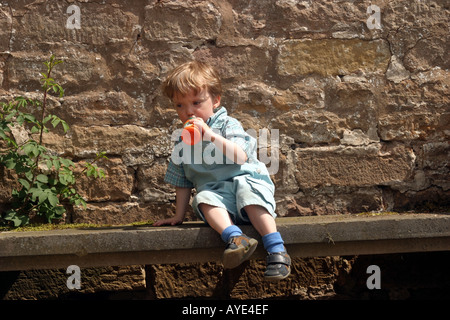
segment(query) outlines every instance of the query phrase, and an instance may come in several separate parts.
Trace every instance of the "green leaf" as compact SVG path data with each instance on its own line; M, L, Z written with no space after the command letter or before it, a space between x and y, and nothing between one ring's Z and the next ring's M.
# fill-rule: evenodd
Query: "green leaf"
M59 176L59 182L63 185L65 186L68 185L68 179L67 174L66 174L63 172L61 172Z
M67 167L72 167L70 166L74 167L74 163L70 160L68 159L60 158L60 161L63 165Z
M17 212L13 210L9 210L4 217L5 220L13 222L14 226L17 227L22 226L20 225L28 224L29 222L29 217L25 215L21 215L17 213Z
M25 121L26 119L29 122L34 123L36 122L36 118L31 114L24 114Z
M62 206L57 206L55 209L55 214L56 212L57 216L62 216L66 211L64 207Z
M23 150L28 157L37 157L39 154L39 150L36 142L34 141L29 141L28 143L23 146Z
M48 177L46 175L40 174L36 177L37 181L44 183L48 183Z
M28 127L33 135L43 132L50 132L45 124L51 121L52 127L57 127L60 123L66 133L69 129L68 124L62 119L55 115L46 115L44 119L39 119L34 115L37 109L27 113L23 111L40 107L41 113L45 113L45 102L18 96L6 103L0 101L0 139L3 149L0 153L0 165L14 171L17 183L21 185L11 189L11 196L13 200L12 207L21 209L13 209L3 214L3 219L12 223L16 226L29 223L28 214L36 214L47 218L50 223L53 218L61 218L66 209L60 203L60 199L68 199L72 204L76 200L83 204L80 196L74 191L75 178L74 171L75 165L71 160L49 155L49 151L42 145L31 138L26 140L22 145L18 146L10 132L13 127ZM62 97L65 91L51 76L53 67L62 62L53 55L44 64L48 69L40 73L42 88L41 93L55 93ZM37 171L41 165L46 165L53 174L45 174Z
M65 121L61 120L61 123L63 127L65 133L69 130L69 126Z
M39 154L45 154L47 151L46 147L45 147L41 145L37 144L36 149L37 147L38 153Z
M58 159L54 159L53 161L52 159L53 165L54 166L56 171L58 172L60 168L61 164L59 160Z
M61 122L61 119L59 117L55 116L53 116L53 118L51 122L54 128Z
M26 98L22 97L18 97L14 99L18 102L17 103L18 108L23 107L25 107L27 105L28 101Z
M27 180L23 179L18 179L19 183L26 189L28 189L26 190L30 189L30 184Z
M31 129L31 133L37 133L41 130L36 126L33 126Z
M21 126L23 125L25 119L24 118L23 114L21 113L20 112L16 119L17 123Z
M16 116L17 112L16 110L12 110L5 118L6 121L10 121Z
M58 199L56 195L52 193L48 193L48 199L50 204L54 207L58 204Z
M46 116L43 120L43 122L44 124L49 121L52 117L52 115L50 115Z
M3 162L5 167L9 169L14 169L16 167L16 163L15 159L13 159L9 158L9 159L4 160L4 162Z
M25 171L25 176L30 182L33 178L33 174L31 170L30 170L26 172Z
M36 197L34 198L39 198L39 204L41 204L45 201L46 201L48 197L48 193L47 193L42 190L40 190L36 191L33 195Z

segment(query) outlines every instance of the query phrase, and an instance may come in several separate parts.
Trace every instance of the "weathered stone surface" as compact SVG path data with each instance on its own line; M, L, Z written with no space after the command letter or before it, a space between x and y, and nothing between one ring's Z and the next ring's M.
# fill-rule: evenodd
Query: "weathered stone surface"
M230 19L229 25L221 27L231 29L222 40L226 45L231 45L254 39L255 35L259 36L256 40L260 41L265 38L279 38L283 39L314 38L314 39L327 37L352 39L353 38L366 38L371 39L376 38L379 34L378 30L369 30L363 23L368 17L367 12L368 2L354 2L350 1L340 2L318 1L308 2L302 1L298 2L285 0L273 2L269 1L257 1L243 2L236 0L228 1L233 13L233 19Z
M212 263L203 264L197 263L195 264L165 265L151 265L151 271L154 276L155 282L151 284L157 298L182 298L195 297L199 294L204 297L212 297L222 290L220 279L222 278L223 268L220 264Z
M320 187L339 186L356 186L363 187L375 185L387 185L396 184L400 181L410 181L413 170L415 157L412 151L407 149L402 146L395 146L382 149L380 145L372 145L368 147L357 147L353 148L343 147L325 147L301 149L297 150L297 170L296 175L300 188L305 189Z
M64 60L64 69L56 68L53 75L63 86L66 90L66 94L73 92L90 91L111 79L111 75L104 57L97 53L88 51L84 48L66 48L62 45L56 43L55 48L55 53L60 59ZM51 56L46 52L36 52L18 51L16 52L11 52L6 67L6 72L8 73L7 86L14 87L26 91L35 91L41 88L39 80L43 77L39 73L45 71L43 63Z
M175 205L172 203L143 203L141 204L137 202L102 202L96 203L92 202L88 204L86 209L79 207L74 208L74 211L72 217L74 223L88 223L114 225L121 224L127 224L135 222L148 221L155 221L173 215L175 211ZM186 221L197 219L192 212L192 210L186 214Z
M73 11L67 12L69 4L53 0L45 3L40 2L23 5L11 6L14 10L14 36L12 50L17 51L42 49L37 46L43 43L57 43L64 42L102 46L119 42L126 42L130 43L135 40L135 31L139 23L139 16L142 12L141 4L135 7L130 5L125 1L117 1L113 4L101 3L92 3L86 2L77 5L80 9L80 29L74 29L66 28L67 22L72 22L69 18L73 15Z
M217 37L221 23L220 14L212 2L194 1L190 0L188 1L170 1L163 3L156 2L153 4L145 7L145 13L146 39L154 41L156 40L171 41L188 41L209 39L213 39Z
M389 41L392 54L400 58L403 62L406 69L413 72L425 71L437 66L443 70L448 69L449 60L444 57L449 47L447 27L449 19L447 14L448 6L446 0L440 0L427 3L420 1L412 1L406 6L400 1L392 2L388 4L379 4L382 9L382 24L383 28L382 32L386 34Z
M300 258L293 259L293 265L295 265L291 272L291 276L283 281L272 283L265 281L263 276L266 265L264 261L252 260L249 264L241 273L233 272L231 277L228 280L228 285L231 289L229 298L236 299L275 298L289 296L304 300L314 300L320 297L323 298L334 296L334 284L340 271L343 260L342 258L327 257L315 259L309 258L300 259ZM251 283L254 285L249 287L246 283Z
M242 81L248 80L263 79L268 69L271 58L266 50L249 46L250 47L211 48L199 50L193 53L193 57L199 60L206 61L210 63L220 70L220 76L225 82L230 82L230 81L239 83Z
M360 40L336 40L288 40L281 45L278 60L278 71L280 75L306 75L314 73L325 76L334 75L345 75L359 72L366 73L376 72L381 73L385 73L389 62L390 55L388 43L382 40L377 40L369 42Z
M284 196L284 192L280 192L277 198L277 214L280 216L298 216L348 214L364 212L394 211L394 202L391 195L384 192L383 188L377 187L342 187L332 186L305 190L301 191L294 195Z
M11 30L12 26L12 18L10 10L7 9L9 8L4 8L0 7L0 52L8 51L10 47ZM1 85L2 81L0 81Z
M151 116L150 111L146 109L143 103L130 97L124 92L109 91L105 92L99 92L93 91L75 95L70 95L61 100L60 106L51 110L51 112L56 114L73 125L90 127L96 125L111 125L116 126L129 124L144 125L149 123Z
M77 189L79 190L79 194L84 197L88 201L96 202L105 201L129 201L132 195L134 184L134 170L130 167L124 165L121 159L115 159L111 158L107 161L102 161L102 163L96 164L102 168L106 176L100 179L89 178L84 173L77 182ZM84 161L78 164L80 165L78 171L85 169Z
M405 69L405 68L399 60L394 54L391 58L391 61L388 69L386 72L386 78L396 83L398 83L404 80L409 78L410 74L410 72Z
M7 171L7 169L3 167L0 167L0 203L6 203L10 202L12 189L17 187L20 185L19 184L16 179L15 175Z
M16 273L7 273L3 275L5 283L10 282L14 283L8 288L1 289L7 289L2 298L5 300L32 300L63 299L71 296L73 297L80 296L87 293L93 293L119 291L123 291L144 290L146 283L144 266L122 266L118 267L84 268L80 270L80 279L81 289L71 290L66 286L71 273L67 274L65 269L61 270L35 270L23 271Z
M141 166L138 168L136 173L137 187L141 201L155 203L166 203L169 201L175 201L174 192L174 187L165 183L164 182L164 177L167 165L165 161L154 161L156 162L149 166Z
M48 148L60 153L67 153L76 155L82 157L89 157L101 151L111 155L122 155L126 157L129 155L140 154L146 155L149 160L143 159L141 161L151 161L152 157L157 156L165 156L169 155L171 150L170 141L170 137L167 130L156 128L146 128L134 125L125 125L123 126L91 126L89 127L73 126L70 131L69 135L62 136L54 133L49 133L44 136L44 143Z
M278 282L269 282L264 280L263 276L265 268L265 262L260 260L253 260L233 270L226 270L219 264L213 263L181 265L153 265L151 271L154 276L155 282L152 286L157 298L191 298L196 296L200 293L203 297L215 298L238 299L242 300L259 298L296 297L300 299L309 300L334 296L334 285L345 261L340 258L301 259L299 258L292 261L295 266L290 277L286 280ZM248 286L248 282L254 285Z

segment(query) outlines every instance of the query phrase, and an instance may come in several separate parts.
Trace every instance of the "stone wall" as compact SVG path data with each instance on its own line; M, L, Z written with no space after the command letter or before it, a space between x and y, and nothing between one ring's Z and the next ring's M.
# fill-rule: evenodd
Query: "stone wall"
M87 210L76 209L69 221L80 222L122 223L145 219L156 219L173 211L174 190L163 183L163 176L171 148L170 134L181 125L175 112L160 91L161 81L172 67L194 58L209 61L220 70L224 84L223 104L246 128L279 130L279 169L273 176L280 215L335 214L377 210L409 210L425 204L448 205L449 102L448 91L449 44L448 37L449 8L446 1L172 1L107 1L103 3L87 1L24 1L0 1L0 96L4 99L14 94L29 95L38 89L42 64L52 52L65 63L58 67L56 76L66 90L65 98L52 98L52 111L68 121L72 129L67 135L49 134L44 139L51 149L79 161L91 158L97 151L106 151L112 161L103 164L109 177L94 184L82 182L89 205ZM79 8L79 29L73 24L76 12L67 9L73 3ZM1 191L2 203L8 197Z
M51 98L51 110L71 125L69 134L53 133L45 136L46 145L55 152L84 162L100 151L106 151L110 160L101 164L108 177L96 182L80 181L89 207L85 210L76 207L67 217L67 221L117 224L160 218L174 213L174 189L162 182L172 146L170 139L172 131L182 126L169 102L161 95L160 84L170 69L186 60L199 59L213 63L220 71L224 85L223 104L248 129L279 129L279 167L273 174L279 216L356 213L366 211L435 209L449 204L449 36L449 3L443 0L429 1L359 1L355 0L307 1L276 0L156 1L151 0L71 1L0 0L0 99L5 100L15 95L35 96L44 62L53 53L65 62L57 67L55 76L66 90L64 98ZM11 178L2 170L0 203L7 203ZM75 4L80 13L67 9Z
M301 300L366 300L370 299L385 300L442 300L450 298L450 279L447 268L441 264L449 258L450 252L424 252L416 253L375 255L352 257L293 258L292 275L284 281L270 282L263 280L264 265L254 260L245 263L233 270L225 270L220 264L211 263L93 268L81 269L80 290L68 290L67 283L69 275L65 269L57 270L37 270L0 272L0 300L102 300L107 299L114 300L195 299L278 299ZM369 275L366 268L371 265L379 266L381 273L381 289L369 290L366 283ZM180 310L183 302L179 301L178 305L173 306Z

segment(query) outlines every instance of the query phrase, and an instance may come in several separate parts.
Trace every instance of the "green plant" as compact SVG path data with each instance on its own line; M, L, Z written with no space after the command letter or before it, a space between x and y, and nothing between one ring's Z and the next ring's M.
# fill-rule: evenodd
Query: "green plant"
M69 130L68 124L56 115L46 114L49 94L56 94L62 97L64 93L63 89L51 76L54 67L62 62L53 55L44 63L48 71L41 73L42 90L43 96L42 101L21 97L17 97L11 101L0 103L0 165L15 172L17 179L17 188L12 188L12 207L3 214L3 223L12 224L16 226L28 224L31 216L41 216L46 218L49 223L56 219L61 219L66 211L66 205L81 205L86 207L86 202L78 193L75 186L78 176L75 172L76 166L74 162L69 159L52 155L43 144L43 134L49 132L49 124L54 128L61 125L65 133ZM79 170L79 174L85 174L89 177L100 178L106 174L94 164L99 160L106 157L104 153L98 153L94 160L85 164L83 170ZM12 133L12 127L25 129L30 133L25 141L18 143ZM4 141L2 149L1 139Z

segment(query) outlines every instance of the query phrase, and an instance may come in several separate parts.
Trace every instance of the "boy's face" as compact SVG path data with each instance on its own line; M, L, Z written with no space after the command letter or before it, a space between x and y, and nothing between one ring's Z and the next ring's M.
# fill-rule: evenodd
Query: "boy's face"
M200 89L196 95L193 89L187 95L183 95L175 93L173 100L174 105L180 119L184 123L191 117L197 117L201 118L206 122L208 118L214 114L214 109L220 105L220 96L215 97L211 97L211 96L206 88Z

